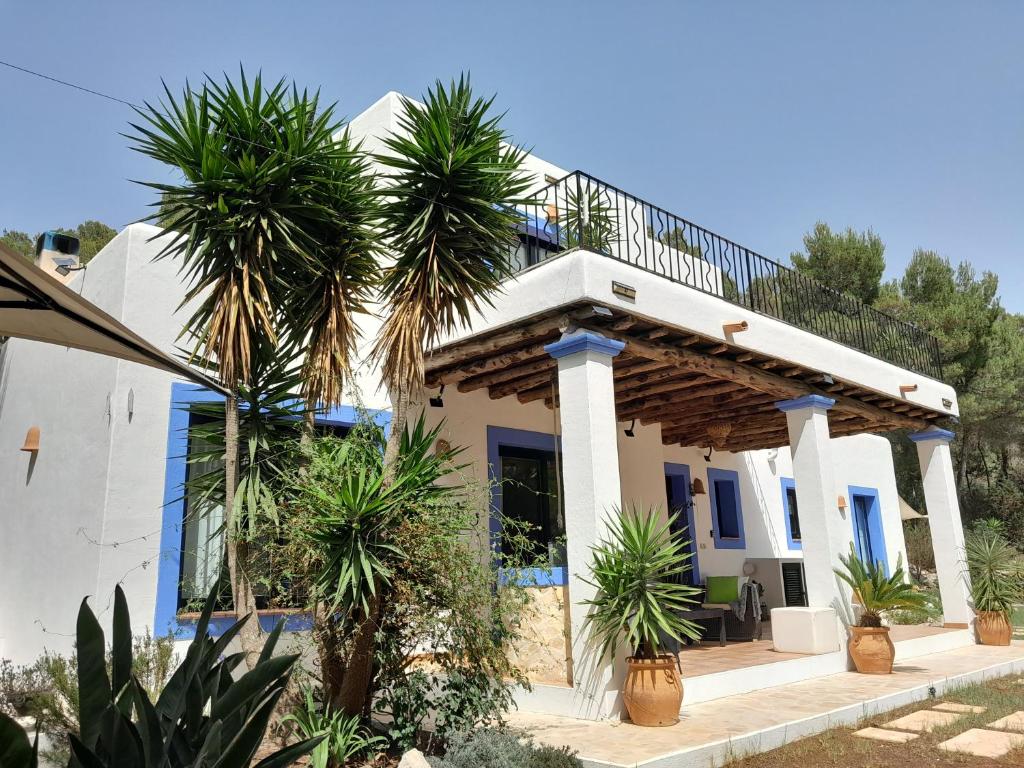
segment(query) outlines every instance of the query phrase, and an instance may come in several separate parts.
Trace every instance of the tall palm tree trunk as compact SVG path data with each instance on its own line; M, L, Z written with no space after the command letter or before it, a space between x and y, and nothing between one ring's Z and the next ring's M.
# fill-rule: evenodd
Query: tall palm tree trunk
M228 525L227 548L227 563L235 615L238 620L247 615L252 616L239 633L239 640L246 657L247 666L251 669L255 666L261 652L262 640L255 595L249 575L250 565L249 544L242 532L241 521L234 521L235 496L238 483L239 414L237 397L233 394L226 398L225 407L225 506L226 518L234 524Z

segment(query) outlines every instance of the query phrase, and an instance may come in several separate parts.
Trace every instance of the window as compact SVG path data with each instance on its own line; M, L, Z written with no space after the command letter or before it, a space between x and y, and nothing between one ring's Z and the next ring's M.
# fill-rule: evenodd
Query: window
M223 505L203 501L203 492L193 482L207 475L223 472L223 454L214 445L195 432L195 428L212 422L211 417L191 412L188 417L186 480L184 495L184 511L181 529L181 554L177 601L178 611L198 611L214 586L221 581L219 610L231 610L231 592L227 570ZM264 583L254 584L257 608L266 609L274 604L296 605L297 596L290 593L286 580L277 588L270 588ZM339 424L319 423L314 427L318 436L332 435L342 438L350 431L350 426Z
M708 474L712 519L712 532L716 548L725 549L744 549L745 543L738 475L734 470L709 469Z
M531 556L551 567L564 567L566 563L566 537L564 513L556 475L556 460L554 452L535 449L501 445L499 449L501 480L501 520L514 520L522 524L522 533L528 540L532 550ZM502 551L508 553L509 541L502 538Z
M857 486L849 486L852 521L855 547L858 555L863 562L880 562L884 571L888 576L889 571L879 498L877 489Z
M783 511L785 519L787 538L789 549L797 550L802 549L802 539L801 535L796 491L794 479L782 477Z

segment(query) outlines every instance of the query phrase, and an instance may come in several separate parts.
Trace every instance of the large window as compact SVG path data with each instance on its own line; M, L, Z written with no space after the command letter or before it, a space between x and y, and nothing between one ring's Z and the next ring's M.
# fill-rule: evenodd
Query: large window
M716 549L741 549L745 547L745 543L741 501L738 474L732 470L708 469L712 520L712 531Z
M802 549L802 539L800 527L795 481L790 478L781 478L782 489L783 511L785 519L788 545L790 549Z
M223 456L213 445L194 432L193 428L210 422L210 417L191 412L189 419L186 483L184 493L184 513L181 531L181 553L177 608L186 611L198 611L214 586L220 581L221 603L216 607L227 610L231 608L231 592L227 571L223 505L204 501L202 492L194 481L215 472L223 472ZM257 608L264 609L283 603L289 608L296 603L286 580L273 589L259 580L255 585ZM315 426L317 434L344 437L351 428L345 425L319 423Z
M502 445L499 449L501 480L501 516L503 522L511 520L518 522L516 533L522 534L528 542L530 553L541 564L551 567L564 567L566 563L566 536L564 514L559 488L555 452ZM507 555L513 544L510 536L506 535L502 537L502 550Z

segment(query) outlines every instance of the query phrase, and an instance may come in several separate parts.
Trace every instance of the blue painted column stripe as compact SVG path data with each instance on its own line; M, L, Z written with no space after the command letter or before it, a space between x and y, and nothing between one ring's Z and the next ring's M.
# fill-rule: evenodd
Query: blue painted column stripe
M908 436L910 440L916 443L931 441L940 441L946 443L951 442L955 437L955 433L946 429L934 428L923 431L909 434Z
M785 412L807 408L818 408L826 410L832 408L835 404L835 399L815 394L811 394L802 397L790 400L776 402L775 405L779 410Z
M579 331L564 336L559 340L543 347L549 355L556 359L581 352L588 351L604 354L613 357L619 354L625 347L625 342L610 339L595 333L587 331Z

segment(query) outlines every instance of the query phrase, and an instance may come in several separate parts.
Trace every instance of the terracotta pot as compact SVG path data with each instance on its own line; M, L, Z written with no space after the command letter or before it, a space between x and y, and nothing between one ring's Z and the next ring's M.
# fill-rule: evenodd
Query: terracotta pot
M852 626L850 630L849 652L858 672L866 674L890 674L892 671L895 653L895 649L889 635L889 627L866 627Z
M677 662L675 656L663 655L654 660L631 657L627 659L627 673L623 693L624 703L631 721L636 725L647 726L669 726L678 722L683 695L682 683L677 671Z
M1006 613L998 611L978 611L975 624L979 642L984 645L1001 646L1007 646L1011 644L1012 636L1012 628Z

